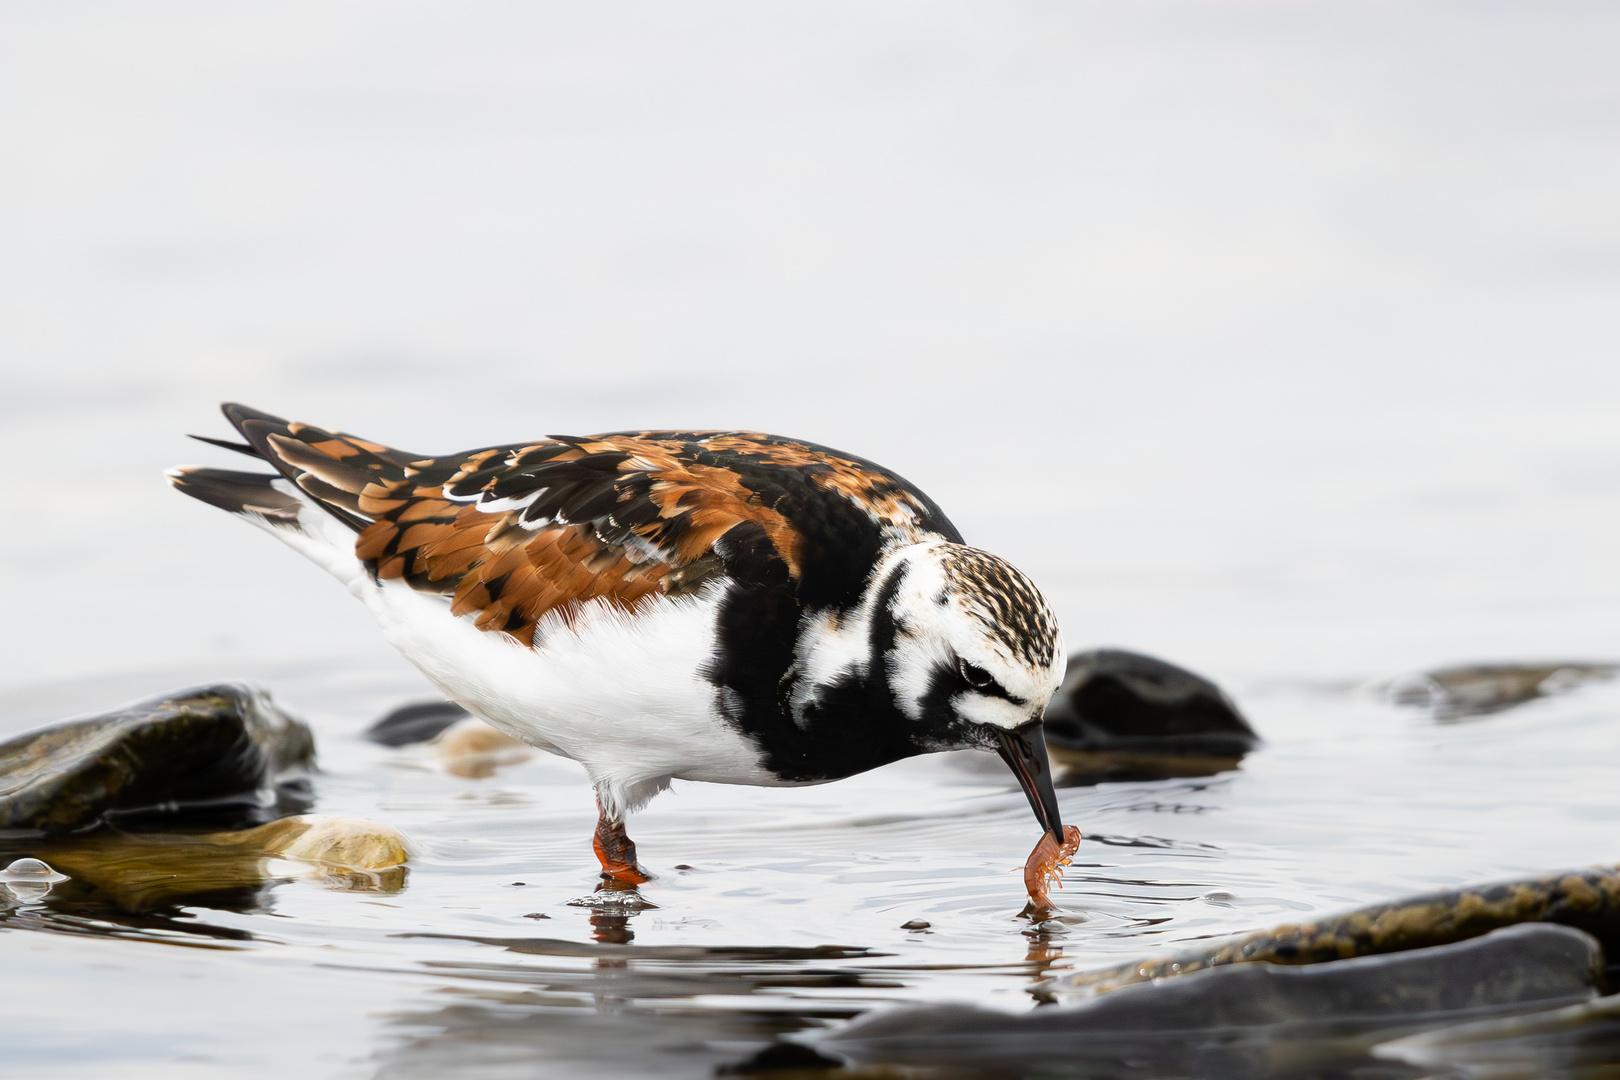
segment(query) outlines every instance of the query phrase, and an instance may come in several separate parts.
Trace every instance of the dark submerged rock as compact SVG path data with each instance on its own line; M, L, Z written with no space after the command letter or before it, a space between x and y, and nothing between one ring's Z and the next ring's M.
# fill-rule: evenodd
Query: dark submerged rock
M457 723L468 718L471 714L459 705L449 701L427 701L407 704L394 709L364 731L365 739L390 747L398 747L430 741Z
M1261 740L1220 688L1205 678L1156 658L1113 648L1077 653L1069 658L1067 678L1047 706L1044 725L1048 746L1055 760L1091 779L1208 775L1232 767Z
M1610 679L1620 675L1620 663L1567 662L1539 664L1510 663L1465 665L1403 675L1389 681L1383 689L1393 704L1429 709L1439 719L1458 719L1500 712L1537 699L1566 692L1588 683Z
M223 684L156 697L100 716L62 722L0 743L0 829L60 834L90 830L106 822L159 818L214 826L265 821L308 806L306 772L313 762L314 741L308 727L276 710L265 693L237 684Z
M1600 992L1603 953L1590 935L1565 927L1530 925L1506 929L1480 939L1390 956L1366 957L1301 969L1262 964L1203 971L1159 983L1131 986L1079 1004L1012 1015L965 1005L926 1006L873 1013L813 1044L817 1052L862 1065L984 1065L1016 1075L1031 1065L1062 1065L1088 1077L1341 1075L1336 1069L1373 1064L1368 1050L1385 1039L1458 1021L1589 1001Z

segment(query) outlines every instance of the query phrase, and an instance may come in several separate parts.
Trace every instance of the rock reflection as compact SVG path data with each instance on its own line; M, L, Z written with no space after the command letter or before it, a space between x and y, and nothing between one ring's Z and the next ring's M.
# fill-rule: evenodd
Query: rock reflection
M30 854L13 862L0 878L13 897L28 889L30 900L46 903L56 914L68 917L90 915L128 926L151 926L145 916L176 917L179 902L232 910L262 909L269 885L296 879L326 888L389 894L405 888L408 855L402 836L387 827L355 819L294 816L242 831L202 834L128 834L106 830L77 838L8 839L3 847Z
M1524 1016L1467 1023L1391 1041L1375 1048L1375 1057L1420 1067L1430 1075L1458 1075L1503 1080L1539 1080L1548 1076L1567 1080L1612 1080L1620 1071L1620 997L1609 997L1590 1002Z
M1087 787L1106 782L1141 782L1185 778L1210 777L1239 768L1244 755L1192 754L1122 751L1086 751L1069 749L1058 744L1048 744L1051 761L1062 770L1054 783L1060 788Z

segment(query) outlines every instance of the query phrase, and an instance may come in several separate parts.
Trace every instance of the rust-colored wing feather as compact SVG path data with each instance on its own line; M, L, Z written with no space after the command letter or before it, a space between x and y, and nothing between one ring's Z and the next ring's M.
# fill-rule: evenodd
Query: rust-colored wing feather
M551 439L436 458L421 456L234 406L225 410L254 449L358 533L356 552L381 580L400 580L421 591L446 594L456 615L474 615L478 626L531 643L541 621L552 613L566 621L585 603L598 599L630 610L654 595L681 595L722 574L751 585L792 590L796 602L858 591L860 580L848 580L862 557L868 570L877 546L936 537L960 539L935 505L904 481L863 460L806 443L747 432L640 432Z

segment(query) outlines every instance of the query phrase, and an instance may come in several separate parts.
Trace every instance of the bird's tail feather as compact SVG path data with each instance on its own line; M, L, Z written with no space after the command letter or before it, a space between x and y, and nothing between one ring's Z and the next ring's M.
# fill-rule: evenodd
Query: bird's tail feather
M184 465L166 473L176 489L262 527L333 574L359 596L371 574L355 553L356 535L374 520L366 500L379 498L388 483L405 478L407 465L420 456L295 422L240 405L226 404L221 409L245 440L244 444L199 436L203 441L259 459L279 470L274 473L256 473Z
M297 527L299 511L303 504L294 496L278 490L272 485L281 477L271 474L253 473L194 466L182 466L168 471L166 475L177 489L206 503L236 514L256 514L266 519L269 524L287 527Z
M202 441L264 460L279 470L279 476L186 467L169 472L175 487L206 502L237 513L248 511L260 514L272 524L296 524L299 505L315 505L358 533L375 519L365 506L368 485L402 478L409 463L421 457L351 436L291 421L237 403L225 403L221 410L246 441L242 443L197 436ZM296 497L273 482L283 479L295 485L302 497Z

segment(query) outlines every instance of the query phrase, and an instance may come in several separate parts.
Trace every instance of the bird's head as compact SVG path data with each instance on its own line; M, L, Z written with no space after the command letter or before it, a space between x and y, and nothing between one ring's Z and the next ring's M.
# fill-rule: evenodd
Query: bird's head
M915 725L913 740L927 750L978 747L997 750L1014 772L1038 819L1061 842L1063 833L1041 726L1045 706L1062 681L1066 664L1059 625L1051 608L1031 579L1003 559L978 549L942 541L903 549L894 555L896 564L880 585L874 620L876 633L890 638L884 651L887 681L897 708Z

